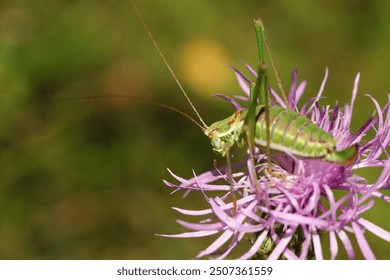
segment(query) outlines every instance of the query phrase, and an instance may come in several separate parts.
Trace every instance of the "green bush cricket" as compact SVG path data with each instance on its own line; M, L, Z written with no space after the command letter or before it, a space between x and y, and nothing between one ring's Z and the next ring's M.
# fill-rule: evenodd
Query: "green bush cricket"
M355 161L358 154L358 149L356 145L340 150L336 149L336 139L307 118L290 109L275 105L271 106L269 89L266 71L263 42L270 58L280 91L285 104L289 104L273 59L263 25L260 19L254 21L258 47L259 63L256 81L252 82L250 86L250 108L237 111L231 116L207 126L196 109L162 53L133 0L130 0L136 13L158 53L200 121L203 132L210 140L215 153L226 158L228 169L233 206L233 215L236 211L237 204L232 182L232 175L230 159L230 148L236 144L241 148L247 143L252 164L253 184L256 191L260 191L258 183L254 157L254 147L257 146L265 151L267 156L268 176L273 176L271 161L271 151L289 154L302 158L320 159L346 166L350 165Z

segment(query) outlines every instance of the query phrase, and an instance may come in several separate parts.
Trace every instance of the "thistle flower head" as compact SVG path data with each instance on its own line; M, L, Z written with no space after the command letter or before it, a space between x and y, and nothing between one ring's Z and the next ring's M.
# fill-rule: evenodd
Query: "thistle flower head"
M267 176L267 159L260 149L255 152L255 169L248 153L242 160L232 164L232 180L237 199L237 209L234 213L230 190L230 178L227 167L216 168L189 179L183 179L169 171L179 183L171 183L165 180L165 184L175 190L194 191L201 191L208 204L208 208L196 210L173 208L183 215L199 217L199 223L177 222L190 231L180 234L163 236L182 238L190 238L215 235L216 239L209 247L199 253L198 257L208 256L222 259L229 256L239 243L248 242L248 250L239 259L257 258L266 259L324 259L322 237L328 235L330 242L330 258L335 259L339 252L339 245L343 246L350 260L355 258L355 251L350 237L355 238L362 254L367 260L376 258L364 235L367 230L390 243L390 233L362 217L362 214L373 207L377 198L390 203L390 198L380 192L390 188L390 160L386 149L390 143L390 100L382 108L372 96L367 95L377 109L356 133L352 133L350 128L360 75L355 78L351 102L342 108L336 102L333 107L319 105L328 75L328 70L316 97L308 99L302 107L298 106L307 82L298 83L297 70L292 72L292 84L286 105L275 91L270 90L277 105L294 110L309 119L337 140L337 151L356 145L358 152L355 161L346 166L317 159L302 159L288 153L272 155L273 176ZM237 109L241 108L237 100L248 101L250 79L234 68L239 84L246 96L240 96L235 99L220 95ZM372 167L383 167L382 172L374 184L370 184L362 177L355 174L355 170ZM253 172L257 174L259 190L255 188ZM372 139L366 139L369 131L376 133ZM256 72L245 64L250 73L256 78Z

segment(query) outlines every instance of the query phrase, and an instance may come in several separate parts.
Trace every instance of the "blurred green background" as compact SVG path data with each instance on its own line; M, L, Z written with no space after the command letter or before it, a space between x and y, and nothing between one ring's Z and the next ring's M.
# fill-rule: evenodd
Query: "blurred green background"
M81 100L72 97L125 94L153 99L193 114L146 35L128 0L97 1L1 0L0 8L0 259L191 259L216 237L181 240L158 237L154 233L178 233L184 231L174 220L186 218L171 210L172 206L199 210L204 204L196 194L183 200L180 193L170 194L170 189L163 184L162 179L173 181L166 168L183 177L191 177L193 169L198 174L211 168L215 159L208 140L197 127L179 115L155 106L110 98L102 100ZM285 88L289 88L291 70L298 66L300 80L309 80L305 98L317 94L327 66L330 71L323 104L332 103L337 99L343 104L349 101L357 71L362 74L355 110L353 127L357 129L375 108L364 94L370 92L383 106L390 88L388 73L390 58L388 51L390 42L389 1L215 1L197 0L193 1L149 0L136 1L157 41L207 123L221 119L232 113L232 108L226 102L210 97L214 93L224 93L230 96L241 93L228 64L241 68L240 59L256 66L256 46L252 20L259 17L263 18ZM369 214L371 220L388 230L389 205L379 202ZM390 245L371 234L366 234L378 258L390 259ZM366 175L371 183L379 171L369 170Z

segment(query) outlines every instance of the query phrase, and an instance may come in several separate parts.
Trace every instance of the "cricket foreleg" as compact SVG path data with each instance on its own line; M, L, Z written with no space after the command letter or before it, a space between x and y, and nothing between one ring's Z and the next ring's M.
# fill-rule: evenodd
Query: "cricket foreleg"
M231 164L230 155L229 151L227 149L226 155L226 159L228 175L229 179L230 189L231 194L233 203L233 208L231 213L234 215L236 213L237 209L237 199L235 191L233 184L233 177Z

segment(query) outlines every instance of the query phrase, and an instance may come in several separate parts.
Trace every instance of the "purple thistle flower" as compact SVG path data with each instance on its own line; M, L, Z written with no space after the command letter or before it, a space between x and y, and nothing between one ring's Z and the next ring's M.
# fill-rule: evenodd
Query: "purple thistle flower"
M232 215L233 204L230 200L229 178L226 166L209 171L189 179L182 178L169 171L179 184L164 181L166 185L177 191L201 191L209 205L208 209L196 210L174 209L183 215L198 216L200 220L197 224L179 220L178 223L191 231L174 235L160 235L169 237L188 238L217 235L217 239L207 248L199 253L197 257L214 256L218 259L225 258L241 243L250 238L252 245L239 259L257 258L280 259L323 259L322 237L329 234L331 259L335 259L339 252L339 244L343 246L349 258L354 260L355 252L350 238L353 234L365 259L376 259L364 235L367 230L390 243L390 233L362 217L362 214L373 207L377 198L389 203L390 197L380 192L390 188L390 160L386 149L390 143L390 95L387 103L382 109L374 98L367 95L376 107L376 111L355 134L350 131L350 127L355 99L357 95L360 73L355 79L351 103L340 109L337 102L332 109L330 106L320 106L318 102L322 95L328 75L328 69L317 96L308 100L300 109L298 106L307 82L297 83L298 70L292 71L292 84L288 98L289 104L285 104L275 91L271 90L273 98L279 106L292 109L310 119L324 130L336 138L338 150L355 145L359 145L359 153L357 161L347 167L317 159L303 159L281 154L273 155L273 168L279 176L259 176L258 183L263 192L259 194L251 183L253 170L249 154L241 161L232 164L234 188L237 196L237 211ZM383 171L375 183L371 184L351 171L369 167L383 167ZM267 167L266 156L257 150L256 157L256 173L263 174ZM241 88L249 97L249 78L233 67ZM238 102L230 98L218 95L231 103L237 109L241 108ZM369 131L375 131L375 136L371 139L363 139ZM246 64L244 65L256 79L256 72ZM238 100L248 100L248 98L240 96Z

